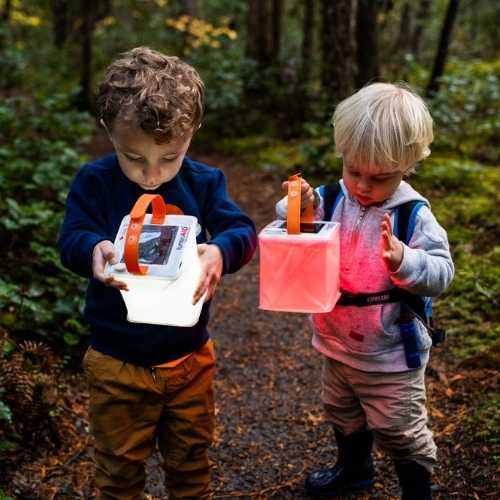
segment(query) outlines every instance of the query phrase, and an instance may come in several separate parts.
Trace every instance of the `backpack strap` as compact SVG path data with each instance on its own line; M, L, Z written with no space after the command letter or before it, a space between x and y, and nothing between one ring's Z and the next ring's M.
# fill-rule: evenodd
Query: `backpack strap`
M339 202L344 195L344 194L339 182L335 182L334 184L324 185L320 186L320 191L323 198L324 204L324 215L323 219L326 221L330 221L334 211Z
M413 200L396 206L393 232L396 237L401 240L404 244L408 245L413 233L415 227L416 219L419 209L426 204L419 200Z
M443 329L434 328L432 317L432 298L417 295L401 290L402 295L401 299L411 311L419 317L429 328L434 346L438 345L444 341L445 337L445 333ZM425 202L418 200L411 200L396 207L395 212L393 232L404 244L408 245L412 237L415 227L417 214L421 207L425 206Z

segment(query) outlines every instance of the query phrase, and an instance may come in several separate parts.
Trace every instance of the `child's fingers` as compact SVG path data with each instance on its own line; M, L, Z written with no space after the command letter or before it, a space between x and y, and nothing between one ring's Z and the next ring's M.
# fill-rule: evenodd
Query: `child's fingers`
M128 291L128 285L124 282L117 279L112 275L106 273L102 270L100 271L96 269L94 272L94 278L98 281L109 287L116 288L121 290Z
M206 288L207 274L206 265L204 261L200 258L201 269L202 267L200 279L198 285L195 290L192 301L193 305L197 303L200 298L203 294ZM207 249L207 244L200 244L197 246L198 256L201 258Z
M314 192L312 187L308 185L306 187L302 186L301 194L303 199L312 200L314 200Z
M124 282L117 279L114 276L110 275L105 275L103 282L105 284L110 287L120 289L118 290L128 291L128 285Z
M387 229L383 229L381 234L382 238L382 249L383 255L384 257L389 254L393 249L392 236L388 230Z
M390 244L389 240L389 236L387 232L388 231L383 230L381 234L382 238L383 250L387 250L388 249Z
M301 201L302 209L314 203L314 191L312 187L305 180L301 178ZM281 186L283 190L288 191L289 183L288 181L284 181Z
M301 191L303 194L312 189L310 185L302 178L301 179Z
M103 241L96 245L93 253L92 264L93 275L96 280L99 281L108 286L122 290L128 290L128 287L126 283L117 279L112 275L105 272L106 265L108 262L112 264L117 262L116 256L113 244L109 241Z
M202 276L193 296L193 305L196 304L207 290L209 286L210 280L209 275L207 274L202 274Z
M193 305L206 293L204 302L208 301L214 296L220 280L216 273L212 272L212 273L209 272L204 280L200 284L193 297Z
M308 190L312 189L310 185L302 178L300 179L301 183L301 193L303 194L307 192ZM288 190L289 181L284 181L281 186L283 190Z
M116 263L116 257L114 245L111 241L106 240L99 243L96 250L101 254L105 262L109 262L112 264Z
M389 233L392 234L392 227L390 215L387 212L384 216L383 221L382 223Z
M196 303L206 292L205 302L212 298L221 278L223 262L222 259L222 255L219 248L215 245L200 244L198 247L198 253L200 257L200 262L202 271L199 284L193 296L193 304Z

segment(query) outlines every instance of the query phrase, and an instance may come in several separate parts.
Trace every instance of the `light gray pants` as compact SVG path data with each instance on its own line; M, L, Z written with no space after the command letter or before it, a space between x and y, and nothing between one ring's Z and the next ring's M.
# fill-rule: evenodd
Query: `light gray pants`
M373 430L376 445L395 460L412 460L423 466L431 472L436 462L436 447L430 430L427 425L426 394L424 379L425 368L403 372L390 373L366 372L355 369L325 356L323 367L323 377L322 398L328 417L339 431L346 435L368 429Z

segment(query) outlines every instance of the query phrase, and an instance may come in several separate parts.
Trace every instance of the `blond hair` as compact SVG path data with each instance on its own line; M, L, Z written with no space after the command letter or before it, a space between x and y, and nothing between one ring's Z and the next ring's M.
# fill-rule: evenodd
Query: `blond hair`
M433 131L432 118L423 99L403 84L374 83L363 88L339 104L333 114L334 136L337 154L348 164L362 165L373 171L381 171L395 169L408 173L414 170L415 164L430 154L429 146L433 139Z
M131 121L145 132L153 136L157 143L169 142L172 138L197 129L200 125L203 112L204 85L197 71L190 65L173 56L168 56L146 47L137 47L123 54L108 67L103 82L99 85L98 102L101 118L110 131L116 119Z

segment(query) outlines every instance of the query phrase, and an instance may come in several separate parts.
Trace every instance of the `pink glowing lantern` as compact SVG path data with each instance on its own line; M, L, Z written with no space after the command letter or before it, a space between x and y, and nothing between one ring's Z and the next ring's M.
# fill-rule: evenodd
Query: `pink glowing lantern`
M260 308L268 310L308 313L319 313L331 311L340 296L339 277L339 259L340 255L339 228L338 223L323 221L313 221L313 208L305 209L301 219L301 203L300 174L289 177L288 194L288 206L287 221L276 220L266 226L259 234L260 264Z

